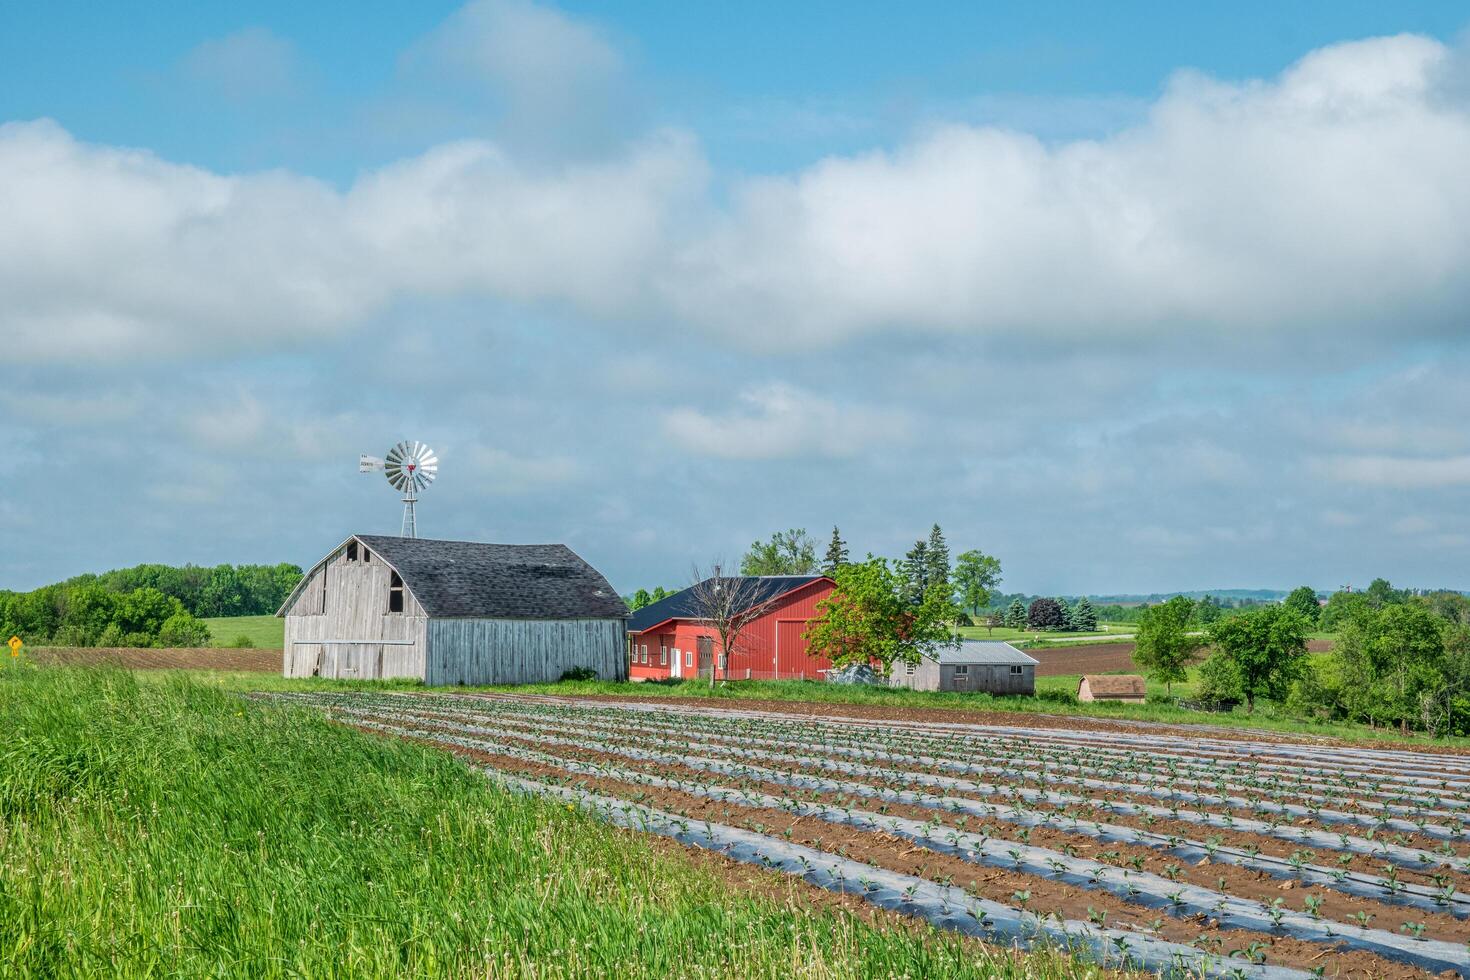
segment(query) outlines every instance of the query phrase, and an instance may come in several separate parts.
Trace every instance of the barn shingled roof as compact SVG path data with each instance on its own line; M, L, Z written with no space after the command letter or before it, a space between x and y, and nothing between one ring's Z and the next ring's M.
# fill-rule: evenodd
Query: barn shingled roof
M693 593L694 587L690 587L640 609L633 613L627 625L629 632L640 632L670 619L681 618L699 618ZM727 576L729 580L740 582L740 588L748 591L749 602L746 608L762 603L808 584L825 579L821 574L798 576Z
M1117 675L1095 674L1081 677L1078 683L1086 682L1093 696L1115 697L1122 696L1145 696L1146 690L1144 678L1138 675Z
M963 664L986 665L1036 665L1040 662L1006 642L993 640L963 640L958 647L942 647L939 652L939 663L946 665Z
M630 615L621 597L595 568L562 544L512 545L368 535L354 536L396 570L428 616L524 619L624 618Z

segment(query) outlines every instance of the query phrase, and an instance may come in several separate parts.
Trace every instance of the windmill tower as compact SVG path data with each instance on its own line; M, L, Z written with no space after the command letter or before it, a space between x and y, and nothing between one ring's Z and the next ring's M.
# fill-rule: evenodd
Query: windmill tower
M416 538L416 518L415 507L418 493L427 488L437 476L438 457L428 445L417 441L402 441L393 446L382 459L364 454L360 456L359 473L383 472L390 485L403 494L404 510L401 537Z

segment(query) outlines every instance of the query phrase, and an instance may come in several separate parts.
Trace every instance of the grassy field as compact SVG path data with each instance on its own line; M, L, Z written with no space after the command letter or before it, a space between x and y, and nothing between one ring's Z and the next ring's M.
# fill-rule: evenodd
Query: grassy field
M1091 632L1043 632L1022 630L1005 627L988 627L984 626L960 627L958 631L965 639L985 639L1009 642L1018 646L1026 643L1054 641L1061 639L1081 638L1090 639L1100 643L1108 642L1118 637L1130 637L1136 632L1136 627L1129 625L1099 624L1098 630Z
M1052 952L1020 957L889 917L868 921L812 897L803 885L750 870L759 883L733 881L724 867L604 826L568 808L501 791L444 752L334 726L312 711L262 705L177 673L149 678L117 670L4 665L0 674L0 974L9 977L215 976L219 977L580 976L672 977L1101 976L1100 971Z
M210 630L213 646L236 646L238 637L248 637L250 647L279 649L284 645L284 620L271 615L247 616L208 618L202 620Z

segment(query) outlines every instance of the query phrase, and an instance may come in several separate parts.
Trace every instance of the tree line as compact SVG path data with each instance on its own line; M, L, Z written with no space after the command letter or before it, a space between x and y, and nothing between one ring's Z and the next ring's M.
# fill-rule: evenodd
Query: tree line
M1202 630L1195 628L1195 603L1182 596L1148 609L1141 620L1134 660L1153 680L1170 685L1187 679L1187 668L1203 651L1209 654L1200 666L1199 697L1224 704L1244 703L1251 712L1264 700L1297 717L1349 721L1423 731L1433 736L1470 734L1470 598L1449 590L1421 595L1393 588L1387 580L1377 578L1365 592L1337 591L1323 603L1311 587L1301 586L1280 602L1219 617ZM1334 648L1328 653L1307 654L1309 633L1320 630L1337 633Z
M17 635L32 645L97 646L201 646L211 639L203 617L273 614L302 577L301 567L284 563L276 565L175 566L148 564L96 574L86 574L27 592L0 591L0 635Z

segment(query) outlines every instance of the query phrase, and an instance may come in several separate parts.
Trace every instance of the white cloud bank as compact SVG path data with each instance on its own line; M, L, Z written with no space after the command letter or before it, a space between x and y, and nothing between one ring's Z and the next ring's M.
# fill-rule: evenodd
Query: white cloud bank
M1433 334L1460 328L1470 302L1470 112L1448 83L1457 55L1429 38L1402 36L1337 45L1313 53L1274 80L1228 85L1190 74L1177 77L1141 125L1103 140L1051 144L996 128L956 126L934 130L895 151L829 159L792 176L740 181L718 198L706 189L708 165L689 136L654 133L595 163L531 167L485 141L448 144L366 175L344 192L288 172L223 177L136 151L84 144L47 121L0 126L0 333L12 358L46 360L188 348L259 346L348 328L401 296L467 293L559 303L596 318L680 321L755 347L815 346L886 330L1145 337L1180 328L1224 333L1331 328Z

